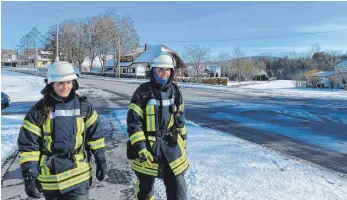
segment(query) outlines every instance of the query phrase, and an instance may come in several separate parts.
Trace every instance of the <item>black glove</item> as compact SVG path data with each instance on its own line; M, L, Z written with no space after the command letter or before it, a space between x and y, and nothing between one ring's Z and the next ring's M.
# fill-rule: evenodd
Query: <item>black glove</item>
M96 177L100 182L105 178L107 167L106 161L100 161L96 163Z
M42 192L42 187L39 181L38 181L36 176L33 176L31 175L24 178L25 189L25 193L30 197L35 198L40 198L40 193L38 192Z

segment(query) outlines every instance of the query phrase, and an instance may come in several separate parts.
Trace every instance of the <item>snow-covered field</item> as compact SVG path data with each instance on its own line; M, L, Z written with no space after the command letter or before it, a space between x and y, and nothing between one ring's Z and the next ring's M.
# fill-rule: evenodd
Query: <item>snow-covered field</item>
M292 199L319 200L328 199L347 200L347 179L333 172L302 161L298 161L267 148L236 138L229 134L201 127L187 120L188 138L187 154L190 162L190 167L186 174L189 199L219 199L223 200L236 199ZM37 82L34 76L12 72L2 71L1 77L2 81L1 90L9 94L14 106L2 111L1 123L1 162L16 149L16 141L21 123L28 108L25 104L36 101L41 97L40 90L44 87L43 78L38 78ZM116 118L114 125L120 127L126 136L126 110L110 110L112 118ZM155 194L157 199L165 199L165 187L161 180L157 180L155 186ZM339 91L321 91L311 90L311 97L323 95L318 93L331 94L338 98L345 92ZM207 86L196 84L197 87L203 88ZM104 115L101 119L106 120L108 115ZM273 89L276 94L281 89ZM266 90L263 85L260 90ZM293 91L302 91L292 88ZM111 95L105 97L111 98Z

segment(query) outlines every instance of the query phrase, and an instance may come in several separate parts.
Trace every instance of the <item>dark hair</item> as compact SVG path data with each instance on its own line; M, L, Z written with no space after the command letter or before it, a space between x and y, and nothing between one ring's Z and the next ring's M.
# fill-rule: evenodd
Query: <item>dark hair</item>
M38 114L39 112L38 121L38 125L41 126L44 124L49 117L50 114L53 110L52 100L50 96L50 94L54 91L53 87L53 83L49 84L47 84L43 91L42 90L43 98L39 101L38 106Z

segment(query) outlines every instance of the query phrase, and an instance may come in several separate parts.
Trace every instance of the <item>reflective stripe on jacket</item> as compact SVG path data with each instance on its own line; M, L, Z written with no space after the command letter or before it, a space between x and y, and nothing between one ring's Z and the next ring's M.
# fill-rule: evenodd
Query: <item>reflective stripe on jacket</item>
M78 96L73 93L66 102L59 101L55 98L50 98L54 103L54 107L52 112L49 117L42 126L38 126L39 112L38 103L30 109L25 118L21 127L18 139L18 145L20 153L20 163L23 172L29 171L32 173L39 174L38 181L39 179L44 190L59 190L63 193L70 191L77 187L85 187L85 184L82 184L91 178L91 165L86 161L85 154L80 150L83 143L83 134L85 133L88 146L96 159L104 154L104 149L105 145L103 136L100 127L97 113L88 102L88 111L85 118L81 117L80 102ZM69 157L59 155L65 155L69 152L76 153Z
M185 151L185 148L183 140L187 139L187 131L185 125L184 105L182 96L177 86L176 86L171 83L163 89L156 89L152 82L148 82L143 84L135 91L128 109L127 122L127 129L131 143L138 151L146 147L151 152L154 158L154 161L152 166L147 165L142 163L137 159L132 160L132 169L140 173L156 177L160 175L158 169L162 159L166 158L174 174L178 175L184 172L189 166ZM169 133L177 134L177 144L169 144L165 135Z

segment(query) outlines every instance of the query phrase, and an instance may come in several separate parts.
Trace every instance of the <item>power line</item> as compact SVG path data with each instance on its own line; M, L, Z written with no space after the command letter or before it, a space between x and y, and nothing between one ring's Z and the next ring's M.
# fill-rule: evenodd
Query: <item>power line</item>
M155 41L150 40L150 42L169 43L194 43L213 42L218 42L235 41L250 40L267 39L276 38L289 37L306 35L310 35L327 33L331 33L338 32L347 31L347 29L341 29L337 30L326 31L314 32L303 33L293 34L287 34L283 35L267 36L255 37L237 38L224 39L214 40L175 40Z

